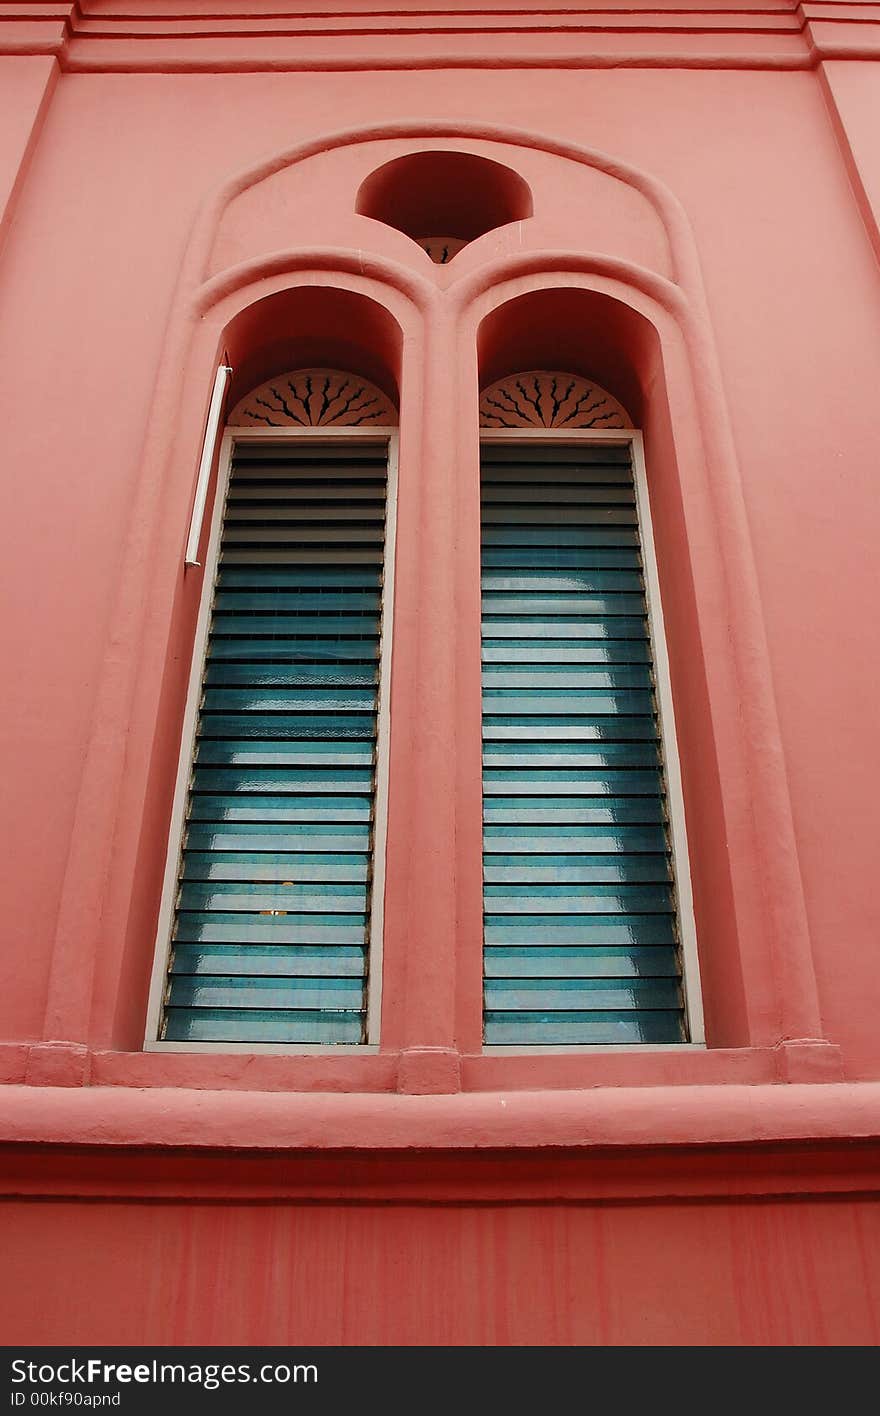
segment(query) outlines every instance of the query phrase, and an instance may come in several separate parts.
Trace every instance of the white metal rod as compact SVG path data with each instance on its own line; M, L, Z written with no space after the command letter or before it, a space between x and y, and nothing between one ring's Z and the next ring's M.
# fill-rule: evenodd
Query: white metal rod
M221 363L216 372L199 468L192 514L185 555L185 565L199 566L197 557L210 476L216 445L218 429L226 383L232 372L232 367Z

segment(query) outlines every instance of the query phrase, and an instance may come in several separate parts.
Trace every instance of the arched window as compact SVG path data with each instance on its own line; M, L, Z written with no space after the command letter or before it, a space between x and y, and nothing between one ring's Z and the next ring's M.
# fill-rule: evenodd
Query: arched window
M686 841L641 439L617 398L576 373L531 370L508 376L485 389L480 400L484 848L484 1041L500 1047L678 1043L701 1038ZM691 993L690 1018L684 993L685 957Z
M387 394L359 374L309 367L273 376L239 400L228 417L207 557L208 585L199 629L160 932L161 971L151 1026L160 1042L241 1047L366 1044L377 1038L380 968L391 574L397 412Z
M398 401L404 442L393 766L383 745L391 603L388 563L379 583L306 574L301 544L287 546L296 573L223 572L200 630L212 657L193 679L189 754L184 753L147 1047L376 1049L382 1057L350 1060L350 1074L370 1085L434 1086L408 1070L442 1064L477 1087L527 1073L498 1054L518 1049L543 1076L578 1080L578 1059L537 1061L539 1053L704 1043L683 800L701 838L693 876L712 1042L748 1036L725 807L711 777L715 742L704 651L714 631L693 577L705 543L690 527L702 458L677 323L650 295L591 272L604 258L513 250L548 237L525 177L480 155L440 150L399 155L363 174L351 219L388 252L321 275L338 257L316 249L302 278L273 273L274 293L217 308L211 334L235 370L223 475L230 478L225 522L216 510L212 546L232 566L232 538L264 532L264 544L246 543L266 565L290 528L307 520L292 489L318 483L318 461L337 486L312 508L353 528L363 508L339 459L364 455L379 517L383 474L391 506ZM314 647L332 595L341 620L373 614L382 588L382 660ZM451 271L432 267L400 234L432 247L431 234L472 248ZM285 497L252 487L259 461L276 459ZM390 771L387 890L383 893L383 771ZM356 795L369 832L331 814ZM293 820L290 799L301 792L323 818ZM680 783L670 677L686 749ZM248 795L278 800L245 824ZM483 206L462 203L481 172L486 178ZM221 831L193 825L203 810L220 813ZM272 596L273 632L255 630ZM660 606L660 584L669 613L669 662ZM642 451L642 428L650 456L650 499ZM662 552L654 565L651 512Z

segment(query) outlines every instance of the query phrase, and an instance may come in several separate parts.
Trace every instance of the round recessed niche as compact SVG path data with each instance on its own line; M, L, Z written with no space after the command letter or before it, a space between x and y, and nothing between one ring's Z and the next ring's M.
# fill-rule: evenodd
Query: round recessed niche
M393 160L374 171L360 186L356 202L357 212L392 227L418 243L437 263L446 263L469 242L498 227L530 217L534 211L530 187L515 171L501 164L469 153L442 150L415 153ZM438 237L425 233L445 233Z

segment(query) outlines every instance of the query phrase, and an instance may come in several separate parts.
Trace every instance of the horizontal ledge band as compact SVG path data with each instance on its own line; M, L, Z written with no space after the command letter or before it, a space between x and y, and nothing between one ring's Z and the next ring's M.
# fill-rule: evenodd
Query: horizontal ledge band
M0 1089L0 1142L22 1145L256 1151L355 1151L597 1149L880 1140L880 1082L596 1088L578 1091L488 1092L435 1095L295 1093L116 1087L87 1088L11 1086Z

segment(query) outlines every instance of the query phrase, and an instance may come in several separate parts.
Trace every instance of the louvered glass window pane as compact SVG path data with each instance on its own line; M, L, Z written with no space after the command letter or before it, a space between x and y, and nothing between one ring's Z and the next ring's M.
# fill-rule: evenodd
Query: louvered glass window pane
M385 445L354 442L305 445L290 442L240 444L234 458L224 513L181 860L161 1036L166 1041L218 1043L353 1044L364 1042L370 929L379 669L382 618L387 456Z
M482 453L482 594L484 875L484 1031L487 1044L554 1046L682 1042L686 1040L676 899L668 834L666 793L631 452L627 445L489 444Z

